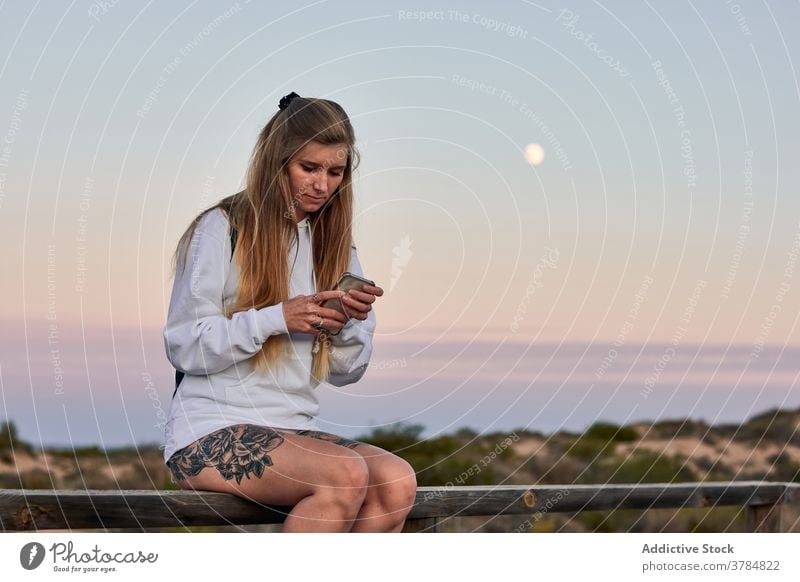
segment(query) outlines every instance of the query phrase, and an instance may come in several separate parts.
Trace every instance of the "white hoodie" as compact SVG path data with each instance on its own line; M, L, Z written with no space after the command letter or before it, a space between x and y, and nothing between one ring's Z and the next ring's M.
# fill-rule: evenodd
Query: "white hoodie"
M320 406L314 391L318 384L311 376L313 334L288 332L281 304L235 313L229 320L222 310L235 301L238 287L238 265L231 258L230 226L225 213L218 208L202 216L193 235L183 271L179 267L176 274L164 334L167 357L173 367L185 374L171 403L165 430L165 462L175 452L209 433L234 424L249 423L279 428L320 430L315 421ZM370 310L367 320L350 319L337 336L330 336L330 383L339 387L356 382L364 375L372 354L372 340L376 326L374 310ZM318 291L314 272L308 217L297 223L298 237L288 256L291 273L290 296L311 295ZM264 374L255 370L252 358L270 335L288 334L291 342L285 358ZM349 271L363 276L356 249L352 244Z

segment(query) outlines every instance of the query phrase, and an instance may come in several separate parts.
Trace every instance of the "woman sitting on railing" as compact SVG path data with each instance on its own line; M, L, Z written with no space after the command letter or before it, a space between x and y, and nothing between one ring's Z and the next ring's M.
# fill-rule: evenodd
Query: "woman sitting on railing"
M342 291L334 289L343 271L363 275L352 236L353 200L352 177L357 161L353 128L344 110L336 102L300 97L292 93L281 100L280 109L263 128L252 157L245 190L227 198L199 215L179 240L174 284L164 336L168 359L176 369L176 387L166 427L165 460L180 488L225 492L268 505L294 505L284 522L283 531L400 532L416 496L415 472L406 461L380 448L320 431L316 421L319 410L315 389L322 380L340 387L360 380L369 364L375 327L374 301L384 293L380 287L366 284L359 290ZM332 299L341 302L344 313L321 304Z

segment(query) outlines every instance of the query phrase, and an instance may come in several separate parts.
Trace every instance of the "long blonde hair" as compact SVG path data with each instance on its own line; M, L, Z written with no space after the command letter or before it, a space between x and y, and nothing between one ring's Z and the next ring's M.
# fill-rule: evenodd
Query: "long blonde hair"
M246 189L220 201L197 216L180 238L173 259L173 266L180 261L185 269L187 250L197 225L205 214L217 208L225 212L231 225L238 232L234 257L239 267L238 295L235 302L226 309L225 315L229 318L235 313L255 308L259 309L290 299L288 252L297 236L297 229L287 164L307 143L316 142L325 145L344 145L348 153L342 181L325 205L308 216L313 246L313 263L318 291L334 289L340 275L348 269L352 240L353 194L352 178L360 160L355 144L355 134L347 114L339 104L325 99L295 97L288 106L273 115L261 132L252 153L247 173ZM254 365L264 372L285 354L290 339L284 333L269 337L255 356ZM326 381L329 375L329 360L330 348L327 341L319 341L320 350L313 357L312 374L317 380Z

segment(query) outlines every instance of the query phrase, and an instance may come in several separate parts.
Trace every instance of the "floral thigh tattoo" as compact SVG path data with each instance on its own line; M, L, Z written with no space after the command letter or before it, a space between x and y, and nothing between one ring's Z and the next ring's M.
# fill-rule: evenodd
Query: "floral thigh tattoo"
M280 446L285 440L281 433L268 427L249 424L240 424L227 427L213 432L174 453L166 464L178 481L200 473L205 467L216 468L225 480L235 479L239 485L243 478L250 478L251 474L258 478L262 477L265 468L274 465L268 453Z
M331 442L335 444L349 448L353 448L364 443L335 435L327 432L311 430L291 430L296 434Z
M226 427L213 432L174 453L166 463L176 480L182 480L197 475L207 467L215 468L225 480L235 479L239 485L243 478L248 478L252 475L261 479L265 468L274 465L269 453L285 442L282 431L327 441L351 449L363 443L321 431L284 429L278 430L263 426L248 424L240 424Z

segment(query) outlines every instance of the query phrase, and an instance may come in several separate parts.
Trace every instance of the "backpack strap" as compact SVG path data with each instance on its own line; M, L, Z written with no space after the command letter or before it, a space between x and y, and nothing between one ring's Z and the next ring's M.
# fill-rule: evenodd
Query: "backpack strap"
M184 376L184 373L176 369L175 372L175 380L176 384L172 397L173 399L177 393L178 387Z
M230 229L231 251L231 260L233 260L234 254L234 250L236 245L238 233L236 229L232 225ZM177 392L179 384L180 384L185 374L182 372L176 369L175 374L175 387L172 398L174 398Z
M230 229L231 249L231 260L233 260L235 247L236 245L238 234L237 230L232 225Z

